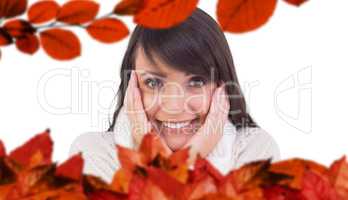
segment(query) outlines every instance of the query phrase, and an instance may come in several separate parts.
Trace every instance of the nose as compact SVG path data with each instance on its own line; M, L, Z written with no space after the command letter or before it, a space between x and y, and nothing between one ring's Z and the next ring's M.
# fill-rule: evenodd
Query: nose
M185 112L183 111L185 103L186 95L185 96L185 91L180 85L173 83L169 84L168 84L164 87L162 89L160 96L160 100L161 110L169 114L175 114L181 113Z

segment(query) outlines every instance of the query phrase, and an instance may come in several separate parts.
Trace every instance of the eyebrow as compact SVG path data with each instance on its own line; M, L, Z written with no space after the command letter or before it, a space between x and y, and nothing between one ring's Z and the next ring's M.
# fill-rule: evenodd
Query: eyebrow
M160 72L148 71L144 71L146 72L142 72L141 71L140 76L142 76L146 74L150 74L160 77L164 78L168 77L164 74ZM185 75L187 76L191 75L187 72L185 72Z

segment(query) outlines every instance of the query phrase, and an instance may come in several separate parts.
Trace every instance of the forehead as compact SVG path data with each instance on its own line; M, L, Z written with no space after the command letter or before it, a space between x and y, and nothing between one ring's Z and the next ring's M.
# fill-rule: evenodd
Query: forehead
M147 71L150 72L155 72L159 75L167 76L175 74L177 76L186 76L190 75L189 73L180 71L171 67L165 63L160 60L156 55L153 55L153 57L156 63L151 63L150 59L147 58L142 48L139 48L136 53L135 60L135 69L140 71L139 72Z

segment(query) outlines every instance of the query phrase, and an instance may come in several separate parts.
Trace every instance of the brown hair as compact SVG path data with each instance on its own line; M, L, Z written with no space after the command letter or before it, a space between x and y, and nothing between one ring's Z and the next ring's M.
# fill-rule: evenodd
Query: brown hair
M121 82L117 94L118 97L117 102L116 109L113 115L113 119L107 131L113 131L117 117L123 104L131 70L135 69L135 56L138 48L142 47L147 58L154 64L153 54L157 56L167 64L175 69L193 74L200 75L204 77L210 77L212 70L214 79L218 82L222 81L226 83L226 91L229 97L230 105L229 119L235 126L237 130L243 127L258 127L247 111L245 99L240 88L235 69L232 56L225 36L220 27L212 17L198 7L185 21L175 26L168 29L152 29L137 25L132 33L129 43L122 62L120 73Z

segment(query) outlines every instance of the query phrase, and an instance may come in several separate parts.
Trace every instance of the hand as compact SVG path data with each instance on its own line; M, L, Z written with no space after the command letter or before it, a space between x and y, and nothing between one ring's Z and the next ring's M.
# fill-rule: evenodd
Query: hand
M230 104L227 97L225 90L225 85L223 84L215 90L209 110L209 111L203 125L200 128L184 146L183 148L186 148L190 146L188 165L194 164L194 163L199 153L202 157L206 157L214 148L217 144L221 138L223 134L224 126L228 119L228 113L230 108Z
M134 70L132 70L131 75L126 92L125 97L125 103L127 111L127 114L131 124L131 132L136 149L138 149L139 145L140 145L144 135L148 133L153 129L152 125L149 121L145 112L140 92L138 85L138 80L136 74ZM159 137L164 145L166 150L169 154L172 153L171 149L168 147L164 140L160 137Z

